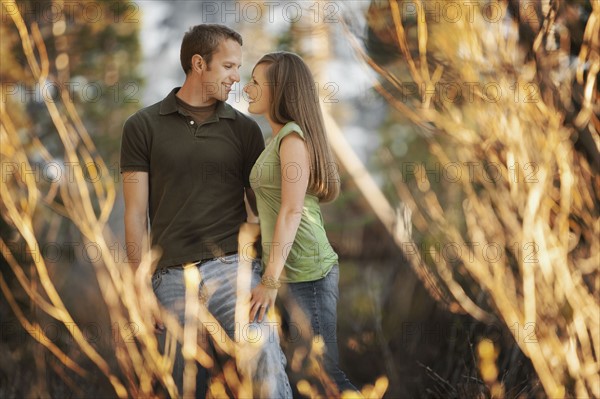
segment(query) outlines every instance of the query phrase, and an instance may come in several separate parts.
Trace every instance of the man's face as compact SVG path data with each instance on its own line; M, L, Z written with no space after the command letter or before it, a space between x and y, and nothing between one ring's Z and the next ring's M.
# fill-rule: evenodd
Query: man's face
M227 99L233 84L240 81L239 69L241 65L242 55L241 46L234 40L228 39L221 42L215 53L213 55L210 64L207 68L203 68L201 78L202 89L206 97L206 101L216 100L223 101Z

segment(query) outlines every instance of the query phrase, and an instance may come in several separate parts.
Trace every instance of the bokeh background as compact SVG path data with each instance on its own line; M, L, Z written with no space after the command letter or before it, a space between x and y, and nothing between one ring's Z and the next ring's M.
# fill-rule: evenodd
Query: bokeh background
M326 117L328 132L342 178L342 194L336 202L323 206L329 238L340 255L341 274L338 330L342 368L367 397L479 397L600 397L600 320L599 117L598 93L600 4L596 1L272 1L3 1L0 45L2 90L0 144L2 170L0 288L0 398L153 396L152 380L165 380L149 329L147 288L137 286L126 265L119 153L122 124L130 114L163 98L185 79L178 60L181 38L190 25L223 22L244 36L242 80L230 95L229 104L247 113L243 89L255 62L266 52L284 50L297 52L311 65ZM266 139L271 135L266 121L258 119Z

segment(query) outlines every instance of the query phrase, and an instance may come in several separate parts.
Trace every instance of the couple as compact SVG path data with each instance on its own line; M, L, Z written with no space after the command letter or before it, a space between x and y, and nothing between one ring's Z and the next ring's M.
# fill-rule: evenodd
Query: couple
M250 101L249 112L267 117L274 136L266 148L259 127L254 121L225 103L232 85L240 81L242 37L224 25L202 24L191 28L183 38L180 56L186 78L182 87L174 89L165 99L132 115L124 125L121 153L125 206L125 229L128 248L139 248L138 253L129 253L129 264L138 267L143 251L151 247L160 247L162 254L152 278L153 289L161 306L183 323L185 319L184 267L196 267L201 275L200 294L207 308L231 339L235 331L236 283L240 261L244 254L238 243L239 230L247 229L252 218L246 208L258 213L262 238L262 263L254 261L248 319L251 324L264 330L267 310L274 308L278 292L283 324L290 329L288 372L293 383L307 378L306 369L313 367L307 357L315 340L320 339L324 345L321 367L339 391L357 391L339 368L336 329L339 270L336 256L326 236L318 202L334 200L339 192L339 181L329 147L311 73L299 56L285 52L270 53L262 57L254 68L251 81L243 88ZM250 369L240 371L251 374L254 395L269 398L290 397L292 393L285 370L286 361L276 336L263 344ZM181 395L183 383L184 359L178 344L172 374ZM210 373L199 366L196 378L196 396L205 397ZM166 328L157 320L159 342L164 350ZM330 394L332 384L323 383L323 393ZM148 242L148 214L153 238Z

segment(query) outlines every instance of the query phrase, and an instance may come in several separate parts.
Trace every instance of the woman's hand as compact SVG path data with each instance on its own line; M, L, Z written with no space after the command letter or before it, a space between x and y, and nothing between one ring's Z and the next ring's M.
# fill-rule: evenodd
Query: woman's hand
M277 288L268 288L261 283L260 283L251 291L250 310L250 322L253 322L258 314L258 322L262 322L264 316L268 309L274 307L277 294Z

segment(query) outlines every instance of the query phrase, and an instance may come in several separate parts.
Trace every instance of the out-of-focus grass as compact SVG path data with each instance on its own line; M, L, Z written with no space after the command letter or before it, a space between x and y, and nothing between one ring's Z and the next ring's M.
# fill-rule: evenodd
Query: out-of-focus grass
M452 166L452 184L435 184L422 166L414 169L411 178L393 176L402 160L387 152L389 172L399 199L410 209L414 225L423 239L456 246L462 250L447 257L436 245L427 246L428 258L420 250L406 251L406 244L413 244L414 237L399 231L395 239L433 296L447 303L449 310L465 311L483 322L501 321L511 331L521 350L530 358L548 396L600 397L600 340L600 292L598 262L600 255L599 182L596 165L592 164L600 148L597 74L599 70L600 5L592 1L578 56L571 58L568 31L573 15L587 11L577 2L528 4L537 11L526 19L508 12L509 2L490 2L506 17L494 23L484 17L484 2L468 10L466 4L452 3L462 14L462 19L433 18L424 11L444 2L372 2L369 25L380 44L388 50L379 64L358 46L366 61L384 80L376 89L426 138L430 152L443 167ZM480 372L492 395L503 396L503 385L496 380L493 348L483 342L478 348ZM447 189L460 188L453 204L442 201ZM480 249L494 246L503 256L488 255ZM496 174L491 179L484 167L494 165ZM461 211L465 225L455 222L457 211ZM530 41L523 32L533 32ZM456 88L463 93L458 99Z

